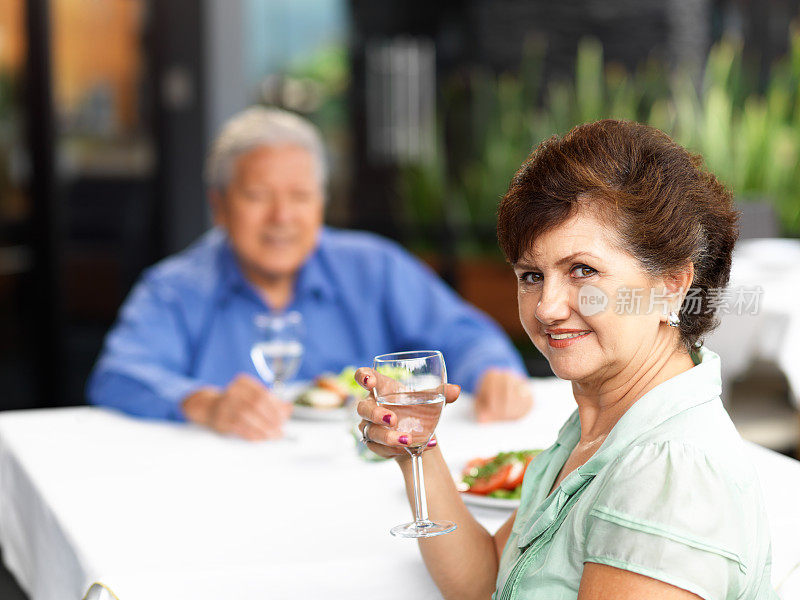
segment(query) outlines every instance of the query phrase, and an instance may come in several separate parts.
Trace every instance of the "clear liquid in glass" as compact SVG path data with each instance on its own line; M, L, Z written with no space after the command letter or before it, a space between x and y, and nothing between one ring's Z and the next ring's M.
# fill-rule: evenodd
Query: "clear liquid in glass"
M294 376L298 369L303 355L303 346L299 341L285 340L271 340L256 343L251 350L251 356L262 378L266 381L277 383L284 382Z
M377 398L377 403L392 411L397 417L396 431L409 435L408 448L419 448L427 445L433 434L440 418L445 401L445 397L437 391L421 391L417 392L404 392L388 394Z

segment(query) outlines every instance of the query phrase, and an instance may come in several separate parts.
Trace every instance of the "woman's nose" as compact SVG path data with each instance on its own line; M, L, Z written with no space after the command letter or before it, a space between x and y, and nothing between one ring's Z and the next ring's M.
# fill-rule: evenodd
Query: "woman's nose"
M538 301L535 312L536 319L544 324L549 324L566 320L570 315L569 293L567 288L554 282L552 283L545 282L543 286L542 293Z

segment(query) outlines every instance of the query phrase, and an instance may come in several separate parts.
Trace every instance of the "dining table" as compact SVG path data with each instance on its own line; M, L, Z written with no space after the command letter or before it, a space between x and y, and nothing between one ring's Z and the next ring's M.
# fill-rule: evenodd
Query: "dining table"
M752 366L760 363L772 366L785 377L790 399L795 407L800 409L800 239L784 238L755 238L739 241L733 254L729 285L725 290L720 290L715 297L720 322L718 327L707 336L703 343L721 356L723 390L730 390L732 382L745 374Z
M231 600L261 598L360 598L425 600L441 597L420 556L416 541L392 537L388 529L412 518L401 475L395 461L377 460L357 441L355 413L289 419L282 439L255 443L221 435L193 424L147 420L99 407L86 406L0 413L0 545L5 565L31 600ZM467 395L445 407L436 436L451 469L456 476L470 458L492 456L499 451L544 448L553 443L562 424L575 409L570 383L552 377L529 380L535 407L520 421L480 424L473 419L473 402ZM800 598L800 462L758 446L747 445L762 482L773 541L773 583L784 600ZM511 515L511 508L469 504L472 514L492 533Z

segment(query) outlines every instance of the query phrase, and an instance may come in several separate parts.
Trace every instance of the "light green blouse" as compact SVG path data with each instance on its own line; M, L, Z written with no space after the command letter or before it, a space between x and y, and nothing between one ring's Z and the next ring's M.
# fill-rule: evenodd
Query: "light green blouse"
M768 526L757 477L742 441L721 403L720 357L703 347L694 358L697 366L657 386L637 401L621 418L597 452L586 463L568 475L551 495L547 495L581 433L577 410L563 426L554 445L538 456L528 469L523 485L521 504L499 565L496 600L521 599L564 600L577 598L584 562L600 563L632 571L678 586L709 600L777 600L770 582L771 553Z

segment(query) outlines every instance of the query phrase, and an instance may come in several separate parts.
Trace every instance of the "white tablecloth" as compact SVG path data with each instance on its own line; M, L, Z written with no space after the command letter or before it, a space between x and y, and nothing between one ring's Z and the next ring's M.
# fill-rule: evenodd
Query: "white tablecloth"
M706 339L706 345L720 355L722 362L723 380L727 382L742 374L755 359L774 363L786 376L794 403L800 407L800 240L774 238L745 240L739 243L734 254L729 288L720 305L722 315L720 326ZM753 295L749 292L757 288L761 289L756 305L750 305Z
M392 538L388 528L410 518L399 471L392 462L371 463L359 458L347 423L290 422L287 440L255 444L221 437L197 427L138 420L98 408L84 407L0 414L0 544L6 564L33 600L60 600L109 597L104 586L120 600L294 598L439 598L413 541ZM454 471L469 458L502 450L549 445L574 406L568 383L549 379L532 382L538 405L527 418L519 423L481 426L471 422L469 401L460 401L444 410L438 438ZM752 448L763 478L773 531L775 559L774 581L780 582L800 559L800 519L796 500L800 495L800 464L758 447ZM492 532L508 514L483 508L474 513Z

